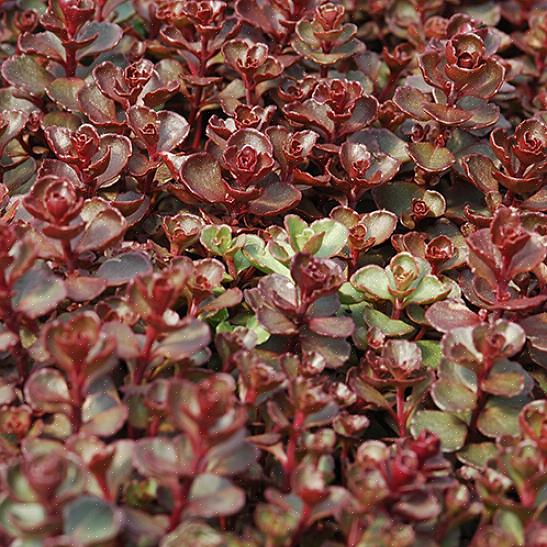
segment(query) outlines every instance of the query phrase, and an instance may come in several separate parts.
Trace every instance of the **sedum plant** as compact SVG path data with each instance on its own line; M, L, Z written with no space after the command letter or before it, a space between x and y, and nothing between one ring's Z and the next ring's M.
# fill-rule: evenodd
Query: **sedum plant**
M472 546L542 547L546 545L547 431L547 204L547 6L544 0L233 0L5 0L0 7L0 545L8 547L275 547Z

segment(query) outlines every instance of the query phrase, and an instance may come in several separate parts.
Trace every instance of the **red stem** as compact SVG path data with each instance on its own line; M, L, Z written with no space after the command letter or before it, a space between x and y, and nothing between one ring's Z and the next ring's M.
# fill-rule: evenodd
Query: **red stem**
M397 298L393 304L393 306L391 315L391 319L399 320L402 310L400 302Z
M351 249L350 252L350 271L353 273L357 268L360 251L357 249Z
M137 366L135 370L134 383L139 385L143 382L145 375L146 369L149 363L150 359L151 350L152 346L155 341L157 334L156 330L152 325L148 325L146 329L146 336L143 348L139 357L138 360Z
M77 66L76 53L76 44L73 40L69 38L69 40L63 44L65 48L66 54L66 60L64 65L65 71L67 77L74 77Z
M406 420L407 418L404 406L405 404L404 392L406 387L398 385L396 389L396 397L397 417L397 421L399 436L402 438L406 437Z
M194 460L191 472L192 477L185 478L173 492L174 500L174 506L169 521L169 532L173 531L180 523L183 511L186 506L188 497L192 484L194 475L200 472L200 470L203 458L206 452L206 447L203 446L201 442L201 437L196 439L197 442L193 443L196 456Z
M290 491L290 486L292 474L296 466L296 453L298 438L299 438L305 417L302 411L297 411L295 414L287 447L286 456L287 458L284 466L285 482L285 490Z
M154 415L151 419L149 427L148 434L151 437L157 436L158 433L161 420L159 415Z
M390 73L389 79L386 85L382 90L377 100L381 103L390 98L396 85L400 78L401 71L395 69L394 72Z
M487 401L487 395L481 388L482 381L487 375L493 364L492 360L484 359L482 370L477 375L477 402L473 410L468 430L470 435L474 435L476 431L476 426L480 415Z
M361 528L360 519L353 517L347 539L347 547L356 547L361 537Z
M97 11L96 20L98 21L102 21L104 16L103 15L103 11L106 0L98 0L97 7Z
M10 348L10 353L15 362L19 378L22 384L26 378L25 351L19 340L15 345Z
M300 538L302 534L306 529L308 525L309 517L311 513L311 507L305 503L304 504L301 517L297 528L292 537L291 546L295 547L300 544Z
M196 121L195 123L196 127L194 134L192 145L193 150L198 150L199 148L202 133L203 119L203 118L200 111L197 116Z
M224 257L225 259L229 275L234 279L234 282L237 278L237 272L235 266L234 260L232 256L227 255Z
M17 343L9 349L9 351L15 362L20 381L23 383L26 379L26 368L25 363L26 351L21 344L19 337L20 328L16 313L14 312L8 299L4 305L8 308L2 310L0 316L8 330L10 331L18 337ZM2 279L3 290L8 290L4 279Z
M113 499L105 477L104 475L97 475L96 473L95 478L100 488L106 501L113 501Z
M75 257L71 247L70 240L62 240L62 245L64 256L66 263L67 267L67 271L70 273L74 272L75 268Z
M177 527L180 522L183 511L186 505L188 496L192 482L192 478L185 478L179 488L174 489L173 496L174 494L174 505L173 510L170 516L168 532L172 531Z
M81 425L81 411L83 403L82 384L82 380L79 371L80 367L77 363L76 368L78 369L71 374L70 385L70 392L72 405L71 418L73 433L79 432Z
M250 82L248 77L247 76L243 76L243 80L245 89L245 95L246 101L249 106L254 106L256 103L256 99L254 91L255 91L255 85Z
M425 326L421 326L420 330L419 330L414 339L416 341L418 341L422 339L427 330Z

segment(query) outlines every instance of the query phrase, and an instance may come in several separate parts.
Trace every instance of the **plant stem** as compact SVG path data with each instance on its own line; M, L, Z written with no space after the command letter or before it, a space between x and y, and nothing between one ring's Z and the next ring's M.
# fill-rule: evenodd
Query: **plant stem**
M62 245L64 256L66 263L68 272L71 273L75 271L75 257L71 247L70 240L62 240Z
M19 335L20 331L20 326L18 322L17 317L10 304L7 304L7 309L3 310L1 317L7 329L17 336L18 340L9 350L9 351L15 362L19 378L22 384L26 379L27 374L26 369L25 358L27 353L21 344Z
M74 434L79 432L82 420L81 415L81 411L83 403L82 384L81 377L79 371L80 366L76 365L78 370L71 374L70 385L70 391L72 406L71 417L72 433Z
M311 511L311 507L307 504L305 502L303 507L302 512L298 526L292 537L291 546L295 547L300 544L300 538L303 533L306 529L308 525L309 518Z
M489 359L485 359L483 363L483 367L479 374L477 374L477 401L474 409L473 409L471 418L469 424L469 436L475 436L478 419L487 401L487 394L482 390L481 385L483 380L487 375L493 363Z
M75 74L77 66L76 53L76 43L71 39L63 44L65 48L66 54L66 60L64 65L65 71L67 77L73 77Z
M227 255L224 256L228 271L228 273L233 279L235 282L237 279L237 273L235 265L233 256Z
M173 496L174 494L174 506L171 515L170 515L168 532L173 531L177 527L180 522L183 511L186 505L188 496L192 483L192 479L188 478L185 478L179 488L174 489Z
M10 350L10 353L14 360L15 361L18 374L21 383L25 382L26 376L25 356L25 352L19 340Z
M244 82L245 92L246 103L250 106L254 106L256 103L256 97L254 92L255 90L255 85L249 81L248 77L246 75L243 79Z
M168 531L171 532L179 525L185 507L187 503L188 497L193 481L193 477L201 471L203 457L206 453L206 449L198 438L195 444L194 449L196 455L192 465L191 476L183 479L178 488L173 489L174 503L173 509L169 521L169 526Z
M139 385L143 382L146 370L149 363L151 351L152 346L155 341L157 334L156 330L152 325L148 325L146 329L146 336L143 348L139 357L137 365L135 372L134 381L135 384Z
M361 525L359 519L354 517L352 520L347 540L347 547L355 547L358 543L361 536Z
M287 447L286 456L287 458L284 466L285 482L284 486L286 491L290 491L290 486L292 474L296 465L296 453L297 445L305 417L302 411L297 411L294 418L288 443Z
M406 415L404 406L405 404L405 386L398 385L396 389L396 397L397 417L397 421L399 436L402 438L406 437Z
M400 319L401 312L402 310L400 302L397 298L393 304L391 316L391 319L397 320Z
M400 78L401 73L399 70L395 70L390 73L389 79L386 85L382 90L378 98L378 102L382 103L388 99L390 99L393 94L393 91L396 85Z

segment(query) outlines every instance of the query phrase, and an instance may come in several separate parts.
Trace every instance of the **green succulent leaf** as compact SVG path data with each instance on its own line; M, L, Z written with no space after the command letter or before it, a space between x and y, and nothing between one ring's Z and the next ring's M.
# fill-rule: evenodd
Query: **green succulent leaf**
M372 308L367 307L363 311L364 319L368 326L378 328L384 335L391 337L396 337L405 336L415 331L414 327L400 320L395 320L390 318L381 312Z
M476 377L472 372L460 365L443 360L439 369L439 379L433 384L431 394L435 403L441 410L451 412L460 412L472 410L475 408L477 401L477 396Z
M516 397L511 399L500 397L491 397L486 404L477 421L477 427L481 433L488 437L494 438L498 438L504 435L513 436L518 435L519 431L518 416L523 404L522 398Z
M405 305L413 303L422 305L431 303L442 298L448 294L451 288L445 286L438 278L432 275L425 275L416 288L405 300Z
M481 469L485 468L490 460L495 458L497 451L496 445L491 442L483 442L481 443L473 443L469 444L463 449L456 454L457 459L466 465L468 465Z
M491 370L488 375L481 383L481 388L488 393L498 396L510 398L519 395L522 391L526 382L525 370L517 363L506 360L502 360L497 362Z
M73 538L82 545L88 546L100 544L115 539L121 528L123 520L123 516L121 510L113 505L99 498L88 496L83 496L71 502L65 507L63 512L64 528L64 533Z
M214 255L223 256L230 250L232 243L232 239L231 228L226 225L208 225L201 230L200 241L206 248L210 252Z
M432 410L420 410L413 415L410 426L412 434L416 437L422 430L427 430L433 432L440 438L443 451L449 452L453 452L460 449L464 446L467 434L467 425L455 415L447 412Z
M374 265L370 265L362 268L355 272L350 279L350 283L358 290L361 291L372 298L378 300L386 300L393 301L393 297L389 290L389 280L385 270L378 266Z
M358 377L352 381L352 387L360 398L367 403L372 405L377 408L389 409L391 407L389 403L379 391L366 382L366 379L362 379Z

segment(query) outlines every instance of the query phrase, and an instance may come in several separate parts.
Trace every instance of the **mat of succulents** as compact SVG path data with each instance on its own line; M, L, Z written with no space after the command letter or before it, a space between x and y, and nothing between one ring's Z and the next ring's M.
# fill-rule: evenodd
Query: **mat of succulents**
M547 546L547 6L546 0L0 0L0 547L543 547Z

